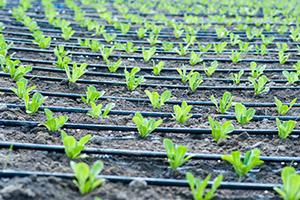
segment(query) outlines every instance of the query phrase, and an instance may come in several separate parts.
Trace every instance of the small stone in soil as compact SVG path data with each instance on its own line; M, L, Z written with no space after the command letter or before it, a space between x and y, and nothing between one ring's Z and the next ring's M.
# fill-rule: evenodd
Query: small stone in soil
M134 180L129 183L129 187L133 190L140 189L145 189L147 186L147 182L141 179L136 179Z
M7 105L5 104L0 104L0 111L2 112L8 110Z
M241 133L240 135L238 135L236 139L239 141L243 141L249 138L249 134L246 132Z

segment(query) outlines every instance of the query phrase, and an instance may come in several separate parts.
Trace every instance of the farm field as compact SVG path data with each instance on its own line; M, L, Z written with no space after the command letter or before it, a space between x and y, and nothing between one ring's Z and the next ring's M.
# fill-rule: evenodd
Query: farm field
M271 199L300 200L299 142L300 87L298 78L300 74L300 9L297 1L243 1L239 0L211 1L186 0L182 1L148 0L127 1L123 0L40 1L26 0L0 0L0 200L17 199L76 199L99 200L190 199L199 200L203 199L238 200Z

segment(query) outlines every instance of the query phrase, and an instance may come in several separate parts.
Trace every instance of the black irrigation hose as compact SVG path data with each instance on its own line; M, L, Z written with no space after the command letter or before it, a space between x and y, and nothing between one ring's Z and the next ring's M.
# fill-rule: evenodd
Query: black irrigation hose
M142 180L146 181L149 185L170 186L174 186L187 187L189 186L187 180L171 179L156 178L134 177L115 176L111 175L100 175L96 178L103 178L111 182L119 182L127 184L135 180ZM0 170L0 177L24 177L33 175L43 177L54 177L66 179L74 179L76 178L74 174L68 173L45 172L35 171L20 171L4 170ZM249 190L273 190L274 187L281 187L284 185L276 184L251 183L245 183L225 182L221 182L219 189L226 189ZM208 181L208 186L211 187L213 183L212 181Z
M90 130L103 131L107 130L114 131L131 132L135 132L137 131L137 127L129 126L117 126L105 125L83 124L79 124L65 123L63 127L63 128L72 129L81 129ZM175 128L157 128L152 132L167 133L192 134L211 134L211 129L207 129ZM278 130L270 130L266 129L262 130L242 129L237 129L230 133L231 134L240 134L246 132L251 135L278 135ZM12 120L0 120L0 125L9 126L15 126L36 127L43 122L24 121ZM300 130L296 130L294 129L291 134L294 135L300 135Z
M152 157L167 158L167 154L165 152L143 151L137 150L115 149L110 149L90 148L84 148L81 153L94 154L102 154L122 156L135 157ZM51 151L63 153L65 152L65 146L53 145L36 144L26 143L4 142L0 142L0 148L10 148L12 144L14 150L23 149L30 150L47 151ZM300 162L300 157L283 157L263 156L259 156L260 159L266 162ZM201 154L187 153L186 156L194 155L191 159L204 160L221 160L223 155L219 154ZM245 156L241 156L242 160Z

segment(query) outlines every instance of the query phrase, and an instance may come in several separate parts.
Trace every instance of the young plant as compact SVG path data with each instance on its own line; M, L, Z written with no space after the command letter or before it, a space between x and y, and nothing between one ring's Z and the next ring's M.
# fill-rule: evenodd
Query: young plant
M161 41L159 40L158 39L158 35L155 36L153 33L150 33L149 38L147 38L147 41L151 44L149 45L153 46Z
M215 192L220 185L222 180L223 180L223 175L220 175L213 180L211 188L206 194L204 197L205 191L205 190L211 177L211 175L208 175L202 182L200 179L194 178L193 174L189 172L187 173L186 174L186 179L187 179L191 190L193 195L193 199L196 200L209 200L215 197L216 196Z
M203 61L203 59L199 57L201 57L201 54L198 54L198 55L193 51L192 50L190 57L190 61L189 61L192 66L196 65L198 63Z
M256 53L259 55L263 56L270 51L267 51L266 46L267 45L261 44L260 47L260 49L258 45L256 45Z
M34 39L33 43L38 44L40 48L49 48L50 46L51 41L51 37L47 37L47 38L44 36L42 31L35 31L32 36L35 40Z
M282 123L280 121L277 117L276 120L276 122L278 130L278 133L279 137L283 138L283 139L287 138L287 136L291 133L295 126L295 121L293 120L286 121Z
M62 30L62 34L61 35L64 39L64 40L68 41L74 34L75 32L76 31L72 30L72 27L64 27L60 30Z
M103 168L103 163L100 161L96 161L93 165L91 170L87 164L82 162L78 163L71 161L70 164L72 169L75 174L77 180L73 180L73 183L78 187L81 194L85 194L88 193L93 190L105 181L104 179L97 179L98 174L99 175Z
M240 83L240 79L243 74L244 74L244 70L240 70L239 73L234 73L236 74L231 75L231 77L235 85L238 85Z
M286 55L285 56L283 51L279 51L279 62L280 64L284 64L287 60L289 58L290 54Z
M202 45L198 42L199 51L202 52L206 52L211 48L212 44L209 44L205 46L206 45Z
M296 170L292 167L290 166L284 167L281 174L281 178L284 186L282 188L274 187L273 189L285 200L299 200L300 198L300 175L298 174L296 174Z
M240 52L232 50L232 56L229 56L233 63L236 63L242 60L241 55L242 52Z
M261 75L262 75L266 67L266 65L260 66L257 67L257 66L256 62L251 62L250 64L251 70L251 74L253 78L257 78Z
M293 67L298 73L300 70L300 60L299 62L298 60L297 65L293 65ZM300 47L299 46L299 48L300 48Z
M218 24L215 28L215 29L218 39L220 39L228 36L230 32L230 29L229 31L223 26L219 27Z
M176 119L180 124L184 124L187 120L193 116L194 115L188 115L189 111L192 109L192 105L188 106L186 102L184 100L181 105L181 107L178 105L174 105L174 107L173 107L175 115L172 114L172 117Z
M252 77L248 77L248 79L254 86L255 91L255 95L257 95L263 92L267 92L271 89L268 87L264 87L268 80L266 76L264 75L260 77L256 83L256 80Z
M145 36L145 34L147 31L148 30L143 27L142 27L137 30L136 31L138 38L141 39Z
M167 153L168 161L172 170L174 170L181 166L182 164L188 160L193 157L193 155L189 156L186 157L185 155L187 151L188 150L186 146L179 146L175 145L174 147L174 143L169 139L164 139L164 141L163 141L166 152Z
M120 65L122 61L122 59L120 59L116 62L112 62L112 63L107 59L106 58L107 65L110 72L116 72Z
M236 103L235 106L235 115L238 122L242 124L247 124L253 117L255 113L255 109L251 108L247 110L245 106L244 105L240 103Z
M28 95L30 91L36 88L36 86L33 86L26 90L27 85L28 81L24 78L20 79L22 80L17 81L17 87L19 88L15 89L17 88L9 88L20 98L24 98L26 94L27 95Z
M239 37L239 35L235 35L234 33L230 33L230 41L232 46L234 46L240 42Z
M54 49L54 55L57 57L64 57L68 55L69 53L69 51L65 51L64 48L64 46L62 45L58 45L60 46L56 46Z
M131 53L130 54L135 52L135 51L139 49L139 47L133 47L133 43L131 42L127 42L127 43L124 49L127 53Z
M142 50L143 56L145 62L148 62L155 53L156 51L156 47L153 47L151 48L147 51L145 51L144 46L142 46Z
M68 78L69 82L73 82L74 84L84 73L85 75L85 69L87 66L87 64L85 63L81 64L81 66L79 67L77 67L77 63L75 62L73 62L72 77L71 74L70 69L68 65L65 65L65 68L66 74Z
M221 113L223 114L224 113L231 107L233 106L233 102L232 104L233 98L231 98L231 93L229 92L224 92L222 100L221 98L219 103L218 103L213 95L211 96L211 100L215 105L217 109L216 110Z
M95 87L91 85L91 87L90 85L87 89L86 96L86 98L82 96L81 97L81 98L85 104L91 104L92 102L96 102L99 98L103 96L105 92L104 91L98 92L97 92Z
M58 131L59 127L60 129L68 119L68 117L66 116L61 116L57 118L53 118L53 116L51 110L47 109L44 109L44 111L48 119L46 122L47 123L39 124L45 126L48 130L53 132Z
M216 61L214 61L212 62L210 67L206 67L206 65L207 64L203 63L204 72L205 72L207 76L212 76L212 75L215 71L218 65L218 62Z
M201 83L203 82L203 79L198 72L194 72L194 74L193 72L189 78L188 77L190 89L193 91L197 89L197 88L200 84Z
M112 34L104 33L102 34L107 43L113 42L111 41L113 40L118 36L116 34Z
M173 43L169 43L165 41L164 42L163 40L162 45L163 50L168 52L172 51L173 47Z
M298 82L298 77L300 73L300 71L296 72L290 72L290 73L287 71L283 71L282 73L285 77L286 78L287 78L289 83L294 84L297 80Z
M293 105L297 100L297 98L293 99L291 103L290 102L290 106L286 105L282 105L282 102L275 97L274 96L276 106L278 111L278 114L283 115L284 115L290 110Z
M161 108L164 104L167 100L168 101L171 96L171 92L170 91L166 91L161 95L161 99L159 99L159 94L156 92L151 92L153 93L149 92L151 91L145 90L145 92L149 98L153 106L153 108Z
M152 71L155 76L156 74L156 76L160 74L158 73L160 73L162 69L165 64L163 61L160 61L156 66L154 61L153 60L153 71Z
M121 33L126 34L127 34L130 29L131 25L131 23L120 23L120 29Z
M190 76L192 75L194 70L191 70L188 75L187 73L186 75L187 71L185 65L183 64L182 66L182 70L178 68L176 68L177 72L180 74L182 81L182 82L186 83L188 81Z
M158 120L156 121L153 119L152 118L148 120L143 118L143 116L139 113L137 112L132 120L133 120L135 124L136 124L139 132L142 137L145 137L155 130L162 122L162 120Z
M233 132L234 128L231 121L228 121L226 122L221 125L218 121L213 120L213 118L209 116L210 117L208 117L211 128L212 134L213 135L216 142L217 142L222 138L228 138L227 134Z
M238 45L239 43L239 48L241 52L245 53L249 52L252 48L254 46L250 45L249 44L248 42L242 43L244 42L240 41L239 41Z
M124 71L125 77L126 78L126 82L128 89L132 91L133 90L137 87L138 87L139 84L144 82L145 81L146 81L143 76L141 76L137 78L135 78L135 74L139 72L140 70L140 68L139 67L135 67L131 70L130 74L125 67Z
M66 65L67 65L70 63L71 59L68 57L62 57L58 55L57 58L56 64L55 62L54 65L60 69L64 69Z
M242 176L247 174L252 168L263 163L264 163L258 156L260 155L260 151L258 149L254 149L252 150L247 152L244 157L243 161L241 160L239 151L233 151L232 150L231 155L224 155L222 156L222 160L224 160L230 162L233 166L236 172L239 176L239 183L241 180Z
M44 97L39 93L35 93L32 98L32 100L30 104L29 101L29 95L27 94L25 94L24 100L25 104L26 112L28 115L32 115L33 114L37 111L39 107L47 98L48 97Z
M99 47L99 49L102 55L103 60L107 60L113 51L114 50L114 46L110 47L112 48L104 47L105 46L101 44Z
M183 55L182 56L187 54L189 50L188 51L189 45L187 45L183 47L182 43L179 43L180 50L176 48L175 50L179 55Z
M16 68L14 66L10 66L9 70L11 77L12 78L17 81L22 79L26 73L31 71L32 69L32 67L30 66L20 66Z
M88 38L83 41L80 39L78 39L78 44L79 42L80 46L85 47L90 47L90 39ZM97 49L96 52L98 49L97 47Z
M111 111L111 109L115 107L115 103L108 103L105 108L103 114L101 110L103 106L102 104L97 105L93 102L90 103L92 110L87 111L87 115L92 117L93 118L97 117L104 118L108 118L107 114Z
M264 37L266 36L262 34L261 36L262 42L263 40L264 45L268 46L271 42L272 43L275 38L274 37L274 36L267 38L269 37Z
M221 44L221 42L217 44L213 43L214 49L214 51L218 54L222 53L225 49L227 45L227 42L222 42Z
M33 32L40 28L34 20L33 20L28 16L27 16L22 20L24 21L22 21L26 28L27 27L31 33L32 32Z
M193 45L196 40L196 36L191 36L188 34L187 33L186 38L183 38L183 41L188 45Z

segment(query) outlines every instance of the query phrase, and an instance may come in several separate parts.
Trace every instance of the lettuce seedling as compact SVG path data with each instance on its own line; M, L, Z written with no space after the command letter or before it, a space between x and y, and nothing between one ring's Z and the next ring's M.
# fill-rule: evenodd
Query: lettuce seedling
M255 91L255 95L257 95L263 92L267 92L271 89L268 87L264 87L268 80L266 76L264 75L260 77L256 83L255 79L252 77L248 77L248 79L254 86Z
M212 44L209 44L205 46L206 45L202 45L198 42L199 51L202 52L206 52L211 48Z
M161 41L159 40L158 39L158 35L155 36L153 33L150 33L149 38L147 38L147 41L151 44L149 45L153 46Z
M294 84L297 80L298 82L298 76L300 75L300 71L294 72L290 72L290 73L287 71L283 71L282 73L285 77L286 78L287 78L289 83Z
M169 52L173 50L173 43L168 43L167 41L163 41L162 44L162 46L163 50Z
M232 46L234 46L240 42L242 40L239 40L239 35L235 35L234 33L230 33L230 41Z
M186 34L186 38L183 38L183 41L188 45L193 45L196 40L196 36L191 36L188 34Z
M68 157L72 159L86 158L89 156L85 154L80 154L81 152L85 147L85 143L87 143L90 139L92 137L90 134L86 135L83 137L77 142L75 138L72 136L66 135L68 134L64 131L61 131L61 136L63 143L65 147L65 152Z
M156 47L154 47L150 48L147 52L144 48L144 46L142 46L142 50L143 56L145 62L148 62L155 53L156 51Z
M174 49L178 54L183 56L184 55L185 55L189 52L188 47L189 49L189 44L184 47L183 47L182 43L179 43L180 50L176 48Z
M214 51L218 54L222 53L225 49L227 45L227 42L222 42L221 44L221 42L217 44L213 43L214 49Z
M222 125L217 121L213 120L211 116L208 117L211 128L212 134L213 135L216 142L217 142L222 138L228 138L227 134L233 132L234 128L231 121L228 121L222 124Z
M257 67L257 66L256 62L251 62L250 64L251 70L251 74L253 78L257 78L261 75L262 75L266 67L266 65L260 66Z
M140 70L140 68L139 67L135 67L131 70L130 74L125 67L124 71L125 77L126 78L126 82L128 89L132 91L133 90L137 87L138 87L138 85L146 81L143 76L141 76L137 78L135 78L135 74L139 72Z
M222 100L221 98L219 103L218 103L213 95L211 96L211 100L215 105L217 109L216 110L221 113L223 114L224 113L231 107L233 106L233 102L232 104L233 98L231 98L231 93L229 92L224 92Z
M284 64L287 60L289 58L290 54L289 54L285 56L283 51L279 51L279 62L280 64Z
M26 16L22 21L22 22L25 26L26 27L28 28L30 32L33 32L40 28L34 20L33 20L28 16Z
M259 55L263 56L267 53L269 52L266 47L266 45L262 44L260 45L260 49L258 45L256 45L256 53Z
M178 105L174 105L174 107L173 107L175 115L172 114L172 117L176 119L179 123L184 124L189 118L193 116L194 115L188 115L188 114L192 107L192 105L188 106L186 102L184 100L181 105L181 107Z
M54 64L55 66L60 69L65 69L65 66L69 64L71 60L69 57L62 57L58 55L57 58L56 64L55 62Z
M102 35L104 32L105 26L103 26L105 25L101 26L99 24L95 25L95 29L94 27L95 31L95 35L94 33L92 36L97 35Z
M197 88L203 81L203 79L198 72L194 72L194 74L193 72L189 78L188 77L190 89L193 91L197 89Z
M164 139L163 143L167 154L169 164L170 164L171 169L175 170L176 169L182 165L182 164L188 160L193 157L193 155L189 156L186 157L185 155L187 151L188 150L186 146L179 146L175 145L174 147L174 143L169 139Z
M120 29L121 33L126 34L127 34L131 27L131 23L120 23Z
M104 46L98 42L99 41L94 40L93 39L89 45L90 49L93 51L98 51L100 47L100 46Z
M68 41L75 33L75 31L71 29L73 28L71 27L64 27L60 30L62 30L62 34L60 35L65 39L63 40L67 40Z
M146 32L148 32L146 31L148 30L143 27L142 27L137 30L136 31L138 38L140 39L144 37Z
M93 165L91 169L91 171L87 164L82 162L78 163L71 161L70 164L72 169L76 176L76 179L78 180L73 180L73 183L78 187L81 194L85 194L93 190L105 181L105 179L97 179L98 174L99 175L103 168L103 163L100 161L96 161Z
M220 28L217 24L215 28L215 29L218 39L220 39L228 36L230 32L230 30L227 30L224 26L220 26Z
M98 92L97 92L95 87L91 85L91 87L90 85L87 89L86 96L87 96L86 98L82 96L81 97L81 98L85 104L91 104L92 102L96 102L99 98L103 96L105 92L104 91Z
M207 76L211 76L215 71L218 66L218 62L217 61L213 61L210 65L210 67L206 67L206 65L207 64L203 63L204 72L205 72Z
M80 46L85 47L90 47L90 39L88 38L83 41L80 39L78 39L78 44L79 42Z
M296 174L296 170L292 167L290 166L284 167L281 174L281 178L284 186L281 188L275 187L273 188L277 193L281 195L281 197L285 200L299 200L300 198L300 175L298 174Z
M300 61L298 61L296 65L293 65L293 67L298 73L300 70ZM298 47L300 51L300 46L298 46Z
M145 137L155 130L160 124L161 126L162 120L158 120L156 121L153 119L152 118L148 120L143 118L143 116L139 113L137 112L132 120L134 121L134 122L137 126L139 132L142 137Z
M264 37L266 36L262 34L261 37L263 43L265 43L263 44L267 46L271 43L272 43L275 38L273 37L275 36L269 37ZM272 26L272 30L273 28L275 26Z
M251 108L247 110L245 106L240 103L236 103L235 106L235 113L237 121L242 124L247 124L253 117L255 113L255 109Z
M295 126L295 121L292 120L286 121L283 123L282 124L278 118L276 118L276 122L278 129L278 133L279 137L283 138L283 139L287 138L287 136L291 133Z
M156 66L154 61L153 60L153 71L152 71L154 75L157 75L155 76L159 75L159 74L164 66L166 64L162 61L160 61Z
M170 96L171 98L171 93L170 91L166 91L161 95L161 99L159 99L159 94L156 92L151 92L153 93L149 92L151 91L145 90L145 92L149 98L153 106L153 108L160 108L164 105L165 105L164 103L169 100Z
M244 43L242 41L238 41L240 42L237 44L239 44L239 48L241 51L241 52L245 53L249 52L252 48L254 46L250 45L249 44L248 42Z
M25 93L24 101L25 103L26 112L28 115L32 115L33 114L37 111L39 107L47 98L48 97L43 97L40 93L36 93L33 95L31 103L29 103L29 95Z
M241 161L240 154L240 152L238 151L233 151L232 150L231 155L224 155L222 156L222 160L224 160L230 162L233 166L236 172L239 176L239 183L241 180L242 176L247 174L252 168L263 163L264 163L258 156L260 155L260 151L258 149L254 149L249 151L245 154L243 161Z
M243 74L244 74L244 70L240 70L239 73L234 73L236 74L231 75L231 77L235 85L238 85L240 83L240 79Z
M133 47L133 43L131 42L127 42L127 43L124 49L127 53L131 53L130 54L135 52L135 51L139 49L138 45L137 47Z
M192 51L190 57L190 61L189 61L192 66L196 65L198 63L203 61L203 59L199 57L202 55L200 54L197 55L194 51Z
M242 52L240 52L232 50L232 56L229 56L233 63L236 63L242 60L241 55Z
M110 47L112 48L104 47L105 46L101 44L99 47L99 49L102 55L103 60L107 60L113 51L114 50L114 46Z
M182 66L182 70L178 68L176 68L177 72L180 74L182 81L182 82L186 83L188 81L190 76L192 75L194 70L191 70L188 75L187 73L186 75L187 71L185 65L183 64Z
M293 41L294 42L300 42L300 30L298 26L297 28L291 27L291 34L289 35Z
M20 98L24 98L25 96L26 93L28 95L30 91L36 88L36 86L33 86L26 90L27 85L28 81L24 78L20 79L22 80L17 81L17 87L18 87L17 89L13 88L9 88Z
M11 67L10 65L10 69L9 67L11 78L12 78L17 81L23 78L23 77L26 73L31 71L32 69L32 67L30 66L20 66L16 68L12 65Z
M46 37L44 36L42 31L35 31L32 36L33 36L35 40L34 39L33 43L38 44L40 48L48 48L50 47L51 39L53 38L49 37Z
M274 96L276 106L278 111L278 114L283 115L284 115L290 110L293 105L297 100L297 98L293 99L291 103L290 102L290 106L286 105L282 105L282 102L275 97Z
M68 55L69 53L69 51L65 51L64 48L64 46L62 45L58 45L60 46L56 46L54 49L54 53L56 57L64 57Z
M209 200L215 197L216 196L215 192L220 185L222 180L223 180L223 175L220 175L214 179L210 190L207 192L205 196L204 195L205 190L211 177L211 175L208 175L202 182L200 179L194 178L193 174L189 172L187 173L186 174L186 179L187 179L191 190L193 195L193 199L196 200Z
M102 34L107 43L113 42L111 41L113 40L118 36L116 34L112 34L104 33Z
M111 109L115 107L115 103L108 103L105 108L103 114L101 110L103 106L102 104L97 105L93 102L90 103L92 110L88 111L87 114L87 115L92 117L93 118L97 117L104 118L108 118L107 114L111 111Z
M74 84L84 73L85 75L85 69L87 66L87 64L85 63L81 64L81 66L79 67L77 67L77 63L75 62L73 62L72 77L71 74L70 69L68 65L65 65L65 69L69 82L73 82Z
M116 72L120 65L122 61L122 59L120 59L116 62L111 62L107 59L106 58L107 65L110 72Z
M61 116L57 118L53 118L52 112L48 109L44 109L44 111L48 119L46 122L47 123L39 124L40 125L45 125L48 130L53 132L58 131L59 127L60 129L68 119L68 117L66 116Z

